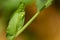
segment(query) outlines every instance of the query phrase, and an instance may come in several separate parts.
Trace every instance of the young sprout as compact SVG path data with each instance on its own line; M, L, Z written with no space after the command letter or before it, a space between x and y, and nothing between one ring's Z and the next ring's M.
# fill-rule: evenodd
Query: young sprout
M36 0L37 12L25 25L18 31L15 37L16 37L24 31L35 19L40 13L42 10L43 9L49 5L46 5L46 3L47 3L50 2L48 3L53 2L51 1L49 2L49 0Z
M49 0L36 0L36 7L37 7L37 11L36 14L24 25L24 19L25 19L25 11L24 11L25 10L25 5L29 4L30 3L32 2L32 0L30 0L30 2L28 0L21 0L22 2L20 2L20 5L16 12L15 11L10 21L9 21L9 24L7 28L7 38L8 40L14 40L14 37L16 37L20 34L27 28L40 13L42 10L43 9L48 6L47 3L49 3ZM51 2L51 1L50 1ZM23 26L24 25L24 26Z
M23 27L25 18L25 14L24 7L25 9L24 3L20 2L20 5L16 12L15 11L12 17L9 22L7 29L7 39L9 40L13 40L15 36L15 35L17 32L18 31Z

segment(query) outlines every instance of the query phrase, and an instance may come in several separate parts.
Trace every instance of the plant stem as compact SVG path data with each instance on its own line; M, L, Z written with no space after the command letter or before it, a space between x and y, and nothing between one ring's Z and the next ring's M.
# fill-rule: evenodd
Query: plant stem
M17 37L19 35L31 24L34 20L40 13L45 7L45 5L43 6L42 7L39 11L38 9L37 12L26 24L16 33L15 37Z
M39 14L40 11L36 11L38 12L26 23L23 27L24 28L22 28L16 33L15 37L16 37L22 33L32 22Z

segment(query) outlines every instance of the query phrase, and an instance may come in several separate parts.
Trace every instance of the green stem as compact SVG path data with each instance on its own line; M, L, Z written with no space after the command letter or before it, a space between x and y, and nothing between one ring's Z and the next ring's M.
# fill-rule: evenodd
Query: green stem
M16 33L15 37L17 37L19 35L31 24L34 20L40 13L40 11L41 11L45 8L45 4L40 10L37 10L37 12L26 24Z
M22 33L32 22L39 14L40 11L37 11L37 13L25 24L22 29L17 32L15 36L16 37Z

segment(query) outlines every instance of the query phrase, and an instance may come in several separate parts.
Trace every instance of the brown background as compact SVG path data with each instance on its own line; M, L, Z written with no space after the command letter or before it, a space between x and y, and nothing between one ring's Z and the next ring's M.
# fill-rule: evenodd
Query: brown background
M33 32L36 36L37 34L38 39L36 40L60 40L60 17L59 12L55 9L54 5L51 5L51 6L43 10L39 15L33 22L26 30ZM36 7L35 7L34 3L32 4L27 6L26 9L26 22L34 15L36 11ZM0 35L0 40L6 40L5 30L7 29L3 28L3 30ZM25 37L23 37L24 33L21 34L21 35L16 38L16 40L21 40ZM4 26L6 25L1 25Z

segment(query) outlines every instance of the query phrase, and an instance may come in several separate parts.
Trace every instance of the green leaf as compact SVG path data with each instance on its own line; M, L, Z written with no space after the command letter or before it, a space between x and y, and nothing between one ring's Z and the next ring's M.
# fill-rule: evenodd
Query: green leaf
M25 14L24 7L25 9L24 5L21 5L24 3L20 4L20 5L16 12L15 11L10 21L9 22L7 29L7 39L9 40L13 40L15 36L15 35L19 29L21 29L23 27L25 18ZM21 9L22 9L22 10L21 11Z
M15 35L23 26L24 25L24 20L25 20L25 12L24 9L25 9L25 4L28 4L31 3L32 1L28 1L28 0L25 1L26 0L22 1L20 0L20 5L16 12L14 12L13 16L12 16L11 20L9 21L8 27L7 27L7 38L8 40L14 40ZM16 5L18 5L19 4L19 2L16 4L16 2L14 2L15 4L13 4L13 2L10 1L10 2L9 2L10 4L8 4L6 3L7 5L5 5L6 7L5 9L7 9L6 12L9 11L13 9L16 8ZM23 2L23 3L22 3ZM15 7L14 6L15 6Z

